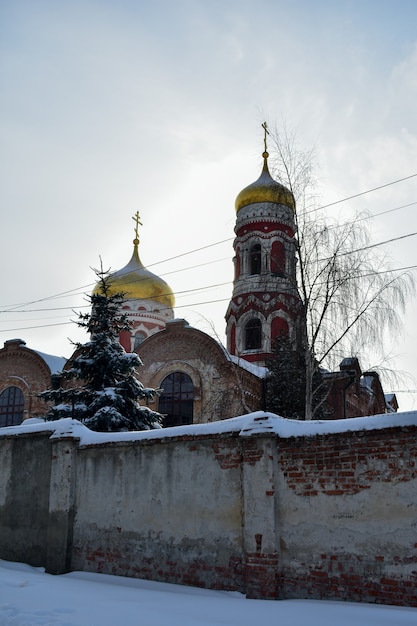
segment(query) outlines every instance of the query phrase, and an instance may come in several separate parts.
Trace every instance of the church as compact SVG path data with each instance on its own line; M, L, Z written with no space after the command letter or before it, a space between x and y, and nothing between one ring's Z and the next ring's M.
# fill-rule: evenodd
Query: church
M174 313L175 297L168 283L144 267L139 254L139 214L135 216L135 233L132 256L127 265L111 275L111 293L125 292L124 310L131 324L131 331L121 332L120 342L127 352L137 352L143 363L138 376L144 386L163 390L152 408L164 415L164 427L211 422L265 409L267 363L275 338L286 335L296 346L301 338L300 315L302 304L297 288L296 274L295 203L292 192L273 179L269 171L266 137L262 171L258 179L240 191L235 201L234 277L232 295L225 315L227 348L205 333L192 327L183 319L177 319ZM37 397L39 393L51 387L51 375L69 366L64 360L31 350L21 339L7 340L0 352L0 427L18 424L28 417L42 416L45 411L45 402ZM373 372L363 374L356 359L344 359L338 372L326 373L332 419L397 411L396 397L385 398L378 375Z

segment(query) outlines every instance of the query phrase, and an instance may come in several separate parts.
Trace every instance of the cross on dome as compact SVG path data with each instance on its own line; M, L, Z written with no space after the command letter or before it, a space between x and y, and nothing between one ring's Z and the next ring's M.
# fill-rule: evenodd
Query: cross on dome
M131 218L134 220L135 224L135 238L133 242L135 246L139 244L139 235L138 228L139 230L139 225L141 226L143 225L141 221L140 220L139 212L137 211L135 215Z
M267 125L266 121L261 125L264 130L264 152L262 156L265 158L268 158L269 154L267 151L267 135L270 135Z
M261 124L264 131L264 151L262 155L264 161L262 171L258 180L244 188L238 195L235 202L236 213L243 208L256 204L274 203L286 206L295 212L295 202L292 192L280 183L274 180L271 176L268 166L268 160L269 154L267 150L267 137L270 133L266 122Z

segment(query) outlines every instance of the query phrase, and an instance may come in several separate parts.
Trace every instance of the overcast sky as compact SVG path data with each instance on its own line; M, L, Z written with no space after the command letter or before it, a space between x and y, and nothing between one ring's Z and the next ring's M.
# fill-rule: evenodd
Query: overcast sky
M72 350L68 339L82 338L72 320L77 318L71 311L86 304L82 294L89 291L101 255L105 268L119 269L130 260L134 230L132 216L138 209L142 220L140 253L143 264L165 278L177 295L176 316L224 339L224 315L231 292L235 197L241 189L259 177L263 144L262 121L273 127L283 122L296 132L301 149L317 149L320 204L328 203L417 174L417 3L413 0L259 0L45 1L0 0L1 168L0 192L2 212L0 342L19 336L35 349L68 357ZM360 208L375 214L391 210L373 221L375 243L417 232L417 180L417 176L335 206L331 211L341 219ZM414 299L407 310L405 336L388 349L397 355L396 366L417 376L417 303ZM417 237L410 236L391 243L388 249L394 268L416 264ZM400 394L401 409L416 407L417 394ZM406 380L400 388L417 389L416 381Z

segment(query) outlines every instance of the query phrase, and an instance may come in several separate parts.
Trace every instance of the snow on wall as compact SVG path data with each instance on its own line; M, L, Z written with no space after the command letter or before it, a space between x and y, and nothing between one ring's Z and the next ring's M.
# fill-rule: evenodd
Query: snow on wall
M34 432L51 431L53 437L60 437L64 435L69 435L80 439L80 446L122 441L138 441L146 439L165 439L173 437L223 434L234 432L246 436L257 433L267 432L275 434L280 438L301 437L357 431L366 431L417 425L417 411L394 413L353 418L342 420L323 420L301 421L283 418L272 413L259 411L250 414L206 424L197 424L147 431L115 433L99 433L89 430L76 420L65 419L54 422L45 422L39 418L28 419L18 426L4 428L0 430L0 436Z

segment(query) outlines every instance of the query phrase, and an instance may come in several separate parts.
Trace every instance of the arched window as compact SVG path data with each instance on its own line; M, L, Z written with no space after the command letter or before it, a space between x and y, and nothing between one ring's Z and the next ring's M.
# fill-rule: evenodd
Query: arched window
M255 244L251 247L250 254L250 274L252 275L261 274L261 244Z
M5 389L0 395L0 427L11 426L20 424L23 420L24 402L24 397L22 391L18 388L13 386Z
M253 350L260 349L262 344L262 325L260 319L253 318L246 323L245 330L245 350Z
M136 349L146 338L146 336L144 332L143 331L139 331L135 333L134 338L134 349Z
M161 384L163 392L159 399L159 404L158 408L159 412L165 415L164 423L164 427L176 426L193 423L193 412L194 386L190 377L186 374L182 372L173 372L164 379Z

